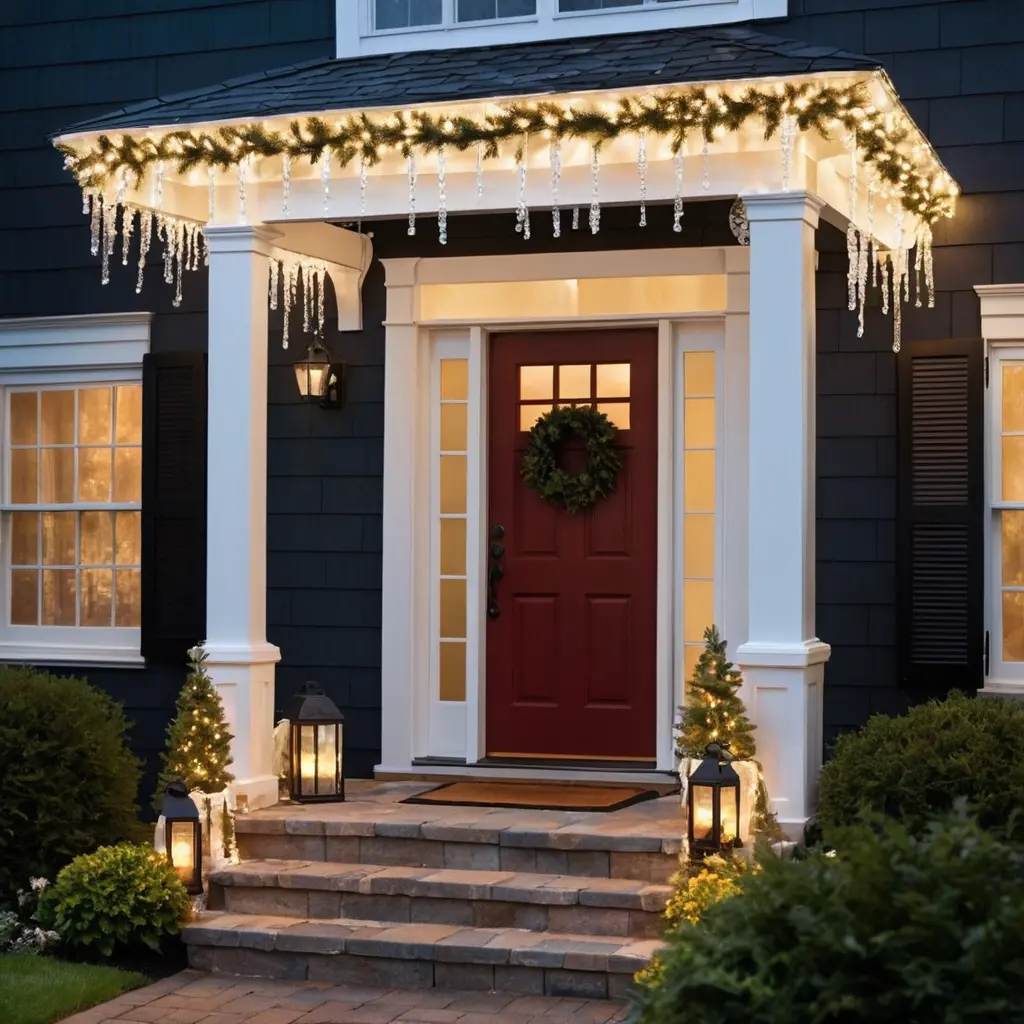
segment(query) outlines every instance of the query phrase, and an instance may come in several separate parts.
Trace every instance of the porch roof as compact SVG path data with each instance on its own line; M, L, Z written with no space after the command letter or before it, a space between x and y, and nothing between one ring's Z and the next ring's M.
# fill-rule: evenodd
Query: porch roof
M820 73L877 71L881 65L869 58L830 47L774 36L742 25L716 28L678 29L570 40L548 40L534 43L405 53L309 62L233 79L215 86L137 104L69 127L60 136L350 109L388 108L503 97L532 96L767 78L785 78Z

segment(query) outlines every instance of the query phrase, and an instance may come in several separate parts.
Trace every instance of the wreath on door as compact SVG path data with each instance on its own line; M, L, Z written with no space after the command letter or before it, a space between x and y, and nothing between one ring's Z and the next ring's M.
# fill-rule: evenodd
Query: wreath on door
M523 481L547 503L573 514L590 508L614 492L622 462L622 454L615 444L618 430L605 414L588 407L563 406L552 410L540 417L531 430L528 445L522 458L521 469ZM559 464L560 445L571 434L581 438L586 444L587 464L579 473L567 473Z

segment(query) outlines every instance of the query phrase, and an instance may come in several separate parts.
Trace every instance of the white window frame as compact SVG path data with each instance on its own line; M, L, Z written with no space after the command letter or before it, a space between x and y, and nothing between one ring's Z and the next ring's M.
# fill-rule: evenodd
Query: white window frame
M442 20L438 24L379 30L375 28L375 0L336 0L336 56L340 58L429 49L484 46L664 29L732 24L756 19L783 18L788 14L788 0L679 0L603 10L561 12L558 0L537 0L537 13L533 15L459 23L455 19L456 0L442 0Z
M133 627L89 627L15 626L9 625L11 540L6 524L8 513L22 507L9 505L7 429L10 392L21 389L56 387L70 388L142 382L142 358L149 350L152 313L117 313L80 316L27 318L0 321L0 466L3 483L3 527L0 531L0 571L4 576L0 594L0 662L84 666L142 666L141 629ZM60 511L74 511L79 505L60 505Z

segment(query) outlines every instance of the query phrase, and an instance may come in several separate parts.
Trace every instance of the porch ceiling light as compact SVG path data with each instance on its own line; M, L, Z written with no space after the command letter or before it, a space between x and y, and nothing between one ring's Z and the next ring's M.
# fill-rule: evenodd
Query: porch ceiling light
M315 683L309 682L291 699L287 714L290 725L289 759L290 763L290 798L297 802L313 802L344 801L343 747L344 717L332 700Z
M712 743L706 747L704 760L689 777L687 796L688 818L688 839L691 860L700 861L707 855L727 853L739 845L740 797L740 777L731 764L732 758L725 744Z
M161 810L164 821L166 854L172 867L188 892L193 895L202 894L202 833L198 808L190 797L186 786L181 780L171 782L166 788Z
M346 364L332 362L331 354L321 342L314 340L308 349L305 357L297 361L294 368L300 395L305 399L318 402L323 408L341 408L344 403L344 391Z

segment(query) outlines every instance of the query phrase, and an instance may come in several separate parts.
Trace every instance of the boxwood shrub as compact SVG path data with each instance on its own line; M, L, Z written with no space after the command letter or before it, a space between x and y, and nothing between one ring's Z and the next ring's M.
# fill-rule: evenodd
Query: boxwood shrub
M901 717L873 716L859 732L841 737L821 775L818 822L823 830L856 823L863 808L902 820L913 832L921 832L934 817L950 810L956 800L964 798L971 804L983 826L1011 826L1013 837L1024 840L1024 702L970 698L956 691L948 699L920 704ZM1023 812L1011 824L1013 811Z
M0 667L0 897L28 887L29 878L40 876L51 879L77 855L94 850L97 846L139 836L136 799L141 766L125 745L127 725L119 704L83 681L24 668Z
M883 818L833 837L844 852L834 858L818 852L802 862L765 857L761 870L742 879L741 892L706 909L698 924L676 926L660 956L657 984L638 990L638 1016L641 1024L856 1024L909 1024L913 1022L1022 1022L1024 1011L1024 849L979 826L961 806L916 836L898 822Z

